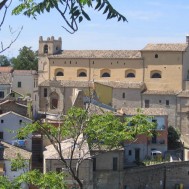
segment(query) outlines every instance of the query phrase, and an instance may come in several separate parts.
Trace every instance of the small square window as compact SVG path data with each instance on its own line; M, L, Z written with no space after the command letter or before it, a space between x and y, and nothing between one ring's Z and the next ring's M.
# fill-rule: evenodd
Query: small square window
M145 100L145 108L149 108L150 103L149 100Z
M19 120L19 123L22 124L22 120Z
M169 106L169 100L166 100L166 106Z
M0 91L0 98L4 98L4 91Z
M20 87L21 89L21 82L19 81L17 85L19 89Z
M44 88L44 97L47 97L47 88Z
M115 157L113 159L113 171L117 171L118 167L118 159L119 158Z
M132 154L132 150L129 150L128 153L129 156L133 155Z
M4 121L5 120L1 119L1 123L4 123Z
M125 93L122 93L122 98L126 99L125 98Z
M0 138L2 141L3 137L3 132L0 132Z
M158 58L158 54L155 54L155 58Z
M161 102L163 101L159 100L159 104L163 103Z
M56 171L57 173L61 173L62 172L62 168L58 167L57 166Z

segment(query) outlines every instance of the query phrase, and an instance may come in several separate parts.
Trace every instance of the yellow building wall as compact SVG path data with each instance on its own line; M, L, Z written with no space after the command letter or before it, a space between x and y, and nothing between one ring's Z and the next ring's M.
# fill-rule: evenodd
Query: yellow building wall
M144 81L146 85L148 90L160 90L164 91L169 90L182 90L182 52L143 52L142 57L143 55L144 61ZM161 71L161 74L162 78L151 78L151 71L155 71L153 70ZM155 54L158 54L158 58L155 58Z
M103 85L98 83L94 83L94 88L98 98L99 98L99 101L105 104L110 105L112 104L112 88L108 86Z
M115 81L142 82L143 78L143 61L140 59L118 59L120 60L110 59L50 59L50 80L54 79L55 75L56 69L62 68L64 72L64 76L56 76L57 81L58 80L87 81L97 81L101 80L110 81ZM136 77L134 78L126 78L125 76L125 72L129 70L134 70ZM87 73L87 77L78 77L77 73L79 69L85 69ZM101 77L101 71L104 69L110 70L110 73L111 77L104 77L106 78Z

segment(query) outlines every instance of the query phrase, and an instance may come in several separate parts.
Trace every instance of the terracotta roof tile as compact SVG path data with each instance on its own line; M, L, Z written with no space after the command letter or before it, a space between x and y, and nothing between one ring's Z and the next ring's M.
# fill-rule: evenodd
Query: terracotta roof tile
M12 76L11 73L0 73L0 84L11 84L12 80Z
M37 74L37 71L35 70L14 70L13 75L33 75Z
M136 50L63 50L61 54L51 55L50 54L49 58L114 58L118 59L119 58L125 59L141 58L141 54L140 51Z
M147 90L143 92L143 94L150 95L176 95L181 91L168 91L170 90L166 91L154 90Z
M174 44L148 44L141 50L144 51L186 51L186 50L188 46L188 44L186 43L174 43L176 44L172 43Z
M32 153L28 151L23 149L9 144L3 141L1 141L1 144L0 148L4 150L3 152L3 156L1 157L0 158L1 159L13 159L17 157L17 154L19 154L25 159L30 159L32 154Z
M165 110L167 109L161 108L140 108L141 111L144 115L155 116L168 115L167 111ZM130 115L136 115L138 112L138 108L126 108L124 107L119 110L117 111L121 114Z
M13 71L13 67L0 67L0 73L12 73Z

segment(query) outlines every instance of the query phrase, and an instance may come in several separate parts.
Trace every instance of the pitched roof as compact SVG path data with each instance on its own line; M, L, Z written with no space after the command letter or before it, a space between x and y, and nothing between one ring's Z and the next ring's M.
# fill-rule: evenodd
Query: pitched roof
M76 146L73 156L73 159L83 158L85 159L90 158L90 154L89 147L85 139L83 143L83 135L81 134L78 139L77 142L78 147ZM71 150L73 147L73 139L71 138L69 139L67 139L61 142L61 147L63 155L65 159L70 159L71 154ZM55 149L53 145L50 145L45 147L46 150L43 153L45 159L60 159L60 157L59 155ZM82 143L81 149L80 150L79 145Z
M26 159L30 159L32 154L32 153L28 151L18 147L14 146L3 141L1 141L0 144L0 151L3 150L3 153L0 153L0 159L12 159L16 158L19 153L22 157L22 158Z
M13 73L15 75L33 75L37 74L37 71L35 70L14 70Z
M61 80L63 81L51 80L47 80L43 82L38 86L46 86L61 87L90 87L92 84L92 82L86 81L73 81L65 80L67 81Z
M186 43L173 43L171 44L148 44L141 50L144 51L186 51L186 50L188 46L188 44Z
M7 84L5 85L10 84L11 84L12 80L12 75L9 73L0 73L0 84L5 84L3 85Z
M144 87L144 83L142 82L129 82L113 81L98 81L94 83L97 83L108 86L114 88L130 88L139 89Z
M11 103L13 103L19 106L21 106L27 108L27 105L22 104L14 101L15 100L6 100L2 102L1 101L0 106L4 104Z
M189 90L183 90L185 91L181 91L178 95L178 97L189 97Z
M167 109L161 108L140 108L142 114L152 116L159 116L168 115L167 111L165 110ZM124 107L119 110L117 111L121 114L130 115L134 115L138 114L138 110L140 109L136 108L126 108Z
M120 59L118 58L125 59L136 59L141 58L141 52L137 50L63 50L61 54L51 55L50 54L49 58L113 58Z
M144 94L149 95L153 94L151 95L176 95L181 91L173 91L167 90L167 91L153 90L147 90L142 93Z
M0 118L8 115L8 114L12 114L17 116L20 117L21 117L28 120L32 122L33 121L29 118L19 114L12 111L11 111L4 113L0 115Z
M0 67L0 73L12 73L13 71L13 67L7 66L9 67Z

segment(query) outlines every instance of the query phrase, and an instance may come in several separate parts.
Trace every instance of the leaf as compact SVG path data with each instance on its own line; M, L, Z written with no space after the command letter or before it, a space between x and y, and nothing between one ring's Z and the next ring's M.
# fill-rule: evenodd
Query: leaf
M98 10L99 11L104 7L105 3L106 2L103 2Z
M82 16L79 16L79 23L82 22L83 18Z
M82 12L83 16L89 21L91 20L87 13L86 14L83 10Z
M95 10L99 8L101 5L101 0L98 0L98 2L95 8Z
M103 13L104 14L108 11L109 7L107 5Z

